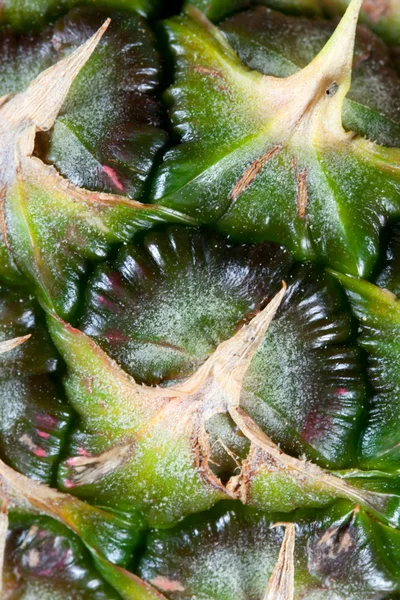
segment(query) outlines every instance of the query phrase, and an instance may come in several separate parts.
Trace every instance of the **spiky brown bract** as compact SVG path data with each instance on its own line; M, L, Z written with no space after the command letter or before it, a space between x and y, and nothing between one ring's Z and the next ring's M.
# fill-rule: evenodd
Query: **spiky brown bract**
M285 527L285 536L280 551L277 563L269 581L264 600L292 600L294 597L294 559L295 535L295 526L291 523L276 523L273 527L281 526Z

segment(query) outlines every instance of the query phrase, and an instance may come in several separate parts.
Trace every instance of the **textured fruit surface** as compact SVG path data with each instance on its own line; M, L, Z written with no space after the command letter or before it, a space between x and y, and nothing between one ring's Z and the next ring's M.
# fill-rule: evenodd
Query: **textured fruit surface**
M380 146L344 130L342 124L343 103L350 86L355 22L352 5L336 31L317 56L303 69L285 78L266 76L245 66L222 35L193 8L184 16L168 21L165 26L176 59L176 80L166 96L172 107L172 122L183 143L167 152L154 187L154 199L167 206L186 212L205 223L213 223L222 231L238 239L269 239L285 245L301 258L320 258L342 271L368 276L377 258L380 228L390 215L397 215L399 194L399 148ZM339 47L342 59L338 65Z
M147 384L156 383L189 375L229 334L233 334L241 319L259 307L276 289L283 278L289 283L285 301L261 346L244 384L245 392L241 402L261 419L269 434L287 448L337 464L353 463L358 418L363 399L363 385L357 353L351 343L351 324L343 296L333 281L320 270L306 265L290 270L290 258L284 250L270 244L242 245L225 244L220 237L207 235L199 231L181 228L147 235L144 240L144 251L136 247L122 250L114 265L105 264L97 270L89 284L88 299L79 327L93 339L134 378ZM315 451L320 446L322 456Z
M156 48L156 40L146 21L136 14L120 13L86 7L74 10L41 33L24 38L22 44L18 35L9 32L2 38L2 71L0 75L0 94L23 91L40 72L66 56L84 42L111 16L112 22L97 51L77 77L49 135L38 140L38 151L44 159L55 164L56 168L74 184L96 190L125 194L132 198L140 199L155 156L165 142L166 133L160 129L162 110L154 96L160 83L160 61ZM129 42L132 37L136 40L134 45Z
M21 336L30 336L26 342L1 356L0 373L0 453L13 467L35 479L50 483L55 474L55 462L58 458L71 416L71 411L65 400L63 390L56 377L60 369L60 359L48 336L44 318L36 301L29 295L1 288L0 293L0 340L4 341Z
M358 353L351 341L351 322L341 292L331 279L320 269L307 265L301 265L293 270L286 280L288 288L280 308L255 357L244 384L245 393L241 403L263 426L268 435L290 453L305 456L320 463L337 467L353 465L356 461L355 455L362 407L364 399L364 385Z
M400 306L400 78L396 53L399 47L397 2L291 0L162 2L149 0L0 2L0 597L9 600L398 600L400 592Z
M234 333L241 320L249 313L258 309L266 299L278 290L292 263L289 253L282 248L268 243L256 245L233 245L217 235L207 234L203 231L181 227L147 234L141 246L135 245L124 247L113 264L104 262L95 272L88 284L85 307L80 322L80 328L93 339L133 377L148 384L179 378L188 375L208 357L219 343Z
M290 511L297 506L323 506L336 497L355 498L389 523L396 523L399 492L396 481L374 472L366 481L358 470L336 471L358 466L358 445L365 388L357 350L352 339L351 323L344 295L328 274L310 265L292 267L287 252L273 245L236 246L199 230L171 229L167 232L152 233L144 238L143 248L125 248L114 263L98 269L88 284L87 302L79 330L50 315L49 326L54 340L68 367L65 385L70 402L81 418L73 435L67 458L60 469L60 485L71 493L129 512L133 506L145 513L151 525L166 526L188 514L208 508L223 497L241 498L257 506ZM277 297L235 334L233 327L274 293L283 276L287 282L286 296L268 330L269 312ZM272 471L268 462L269 449L278 461ZM265 434L290 455L282 454ZM331 469L331 474L304 459ZM150 388L147 383L164 383L162 387ZM129 374L147 385L138 386ZM232 461L232 453L238 452L239 462ZM188 380L177 379L177 374L189 376ZM286 476L289 463L294 475ZM237 466L243 475L237 481Z
M400 39L400 7L397 0L366 0L361 8L360 15L360 20L366 24L389 44L398 46ZM256 4L264 5L283 12L296 15L301 14L309 16L329 16L334 17L344 14L351 0L257 0ZM192 0L189 4L196 6L212 20L217 21L241 9L245 9L252 4L251 0Z
M28 29L43 25L49 20L73 7L85 3L78 0L30 0L27 2L24 0L3 0L1 8L0 19L0 23L10 24L17 29ZM94 4L100 7L105 7L116 10L127 10L138 13L145 16L150 16L154 10L158 9L159 0L91 0L90 4Z
M122 193L137 200L141 198L154 158L166 141L166 133L160 129L162 110L155 97L160 81L160 60L155 46L156 42L152 32L145 21L135 14L113 13L107 10L78 9L56 23L51 43L57 50L57 61L81 44L100 27L107 17L111 17L112 23L101 46L76 79L52 131L46 158L71 182L81 187L115 193ZM134 46L130 42L131 38L136 40Z
M233 597L243 600L250 598L262 598L275 565L284 535L284 524L289 525L287 515L258 513L244 508L229 509L222 505L211 515L199 516L173 530L149 534L147 549L139 564L140 575L150 581L162 591L170 591L173 598L201 598L205 600L228 600ZM347 598L362 600L383 598L398 585L397 555L398 532L374 523L363 511L354 511L348 503L339 503L334 507L321 511L314 511L312 516L301 511L295 512L296 542L294 551L295 573L295 597L316 600L337 600Z

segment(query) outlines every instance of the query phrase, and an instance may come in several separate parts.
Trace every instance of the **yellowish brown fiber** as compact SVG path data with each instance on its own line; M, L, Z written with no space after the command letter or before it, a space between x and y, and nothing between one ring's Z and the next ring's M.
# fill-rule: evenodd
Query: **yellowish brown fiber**
M27 341L31 336L30 334L25 336L17 337L13 339L1 342L0 343L0 354L2 354L10 351Z
M252 162L248 169L246 170L234 186L230 195L230 200L236 200L245 190L245 189L251 185L257 176L263 166L270 160L281 151L282 147L281 145L276 145L258 159Z
M278 559L269 581L265 595L263 600L294 600L294 559L295 537L295 525L292 523L277 523L272 527L285 526L285 533L279 554Z
M306 211L308 202L307 177L307 170L306 169L296 174L297 188L297 199L298 215L300 219L304 219L306 215Z
M4 497L2 504L0 512L0 596L3 589L3 573L5 553L6 541L8 529L8 520L7 507L5 498Z

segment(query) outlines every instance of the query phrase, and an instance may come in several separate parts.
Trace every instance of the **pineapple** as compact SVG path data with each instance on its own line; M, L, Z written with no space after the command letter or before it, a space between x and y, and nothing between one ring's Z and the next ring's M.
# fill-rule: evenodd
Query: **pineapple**
M197 600L388 600L400 597L400 229L400 77L396 60L400 37L400 6L392 2L291 0L253 2L213 0L178 6L150 0L66 2L6 0L1 10L0 123L0 188L1 210L0 269L0 597L9 600Z

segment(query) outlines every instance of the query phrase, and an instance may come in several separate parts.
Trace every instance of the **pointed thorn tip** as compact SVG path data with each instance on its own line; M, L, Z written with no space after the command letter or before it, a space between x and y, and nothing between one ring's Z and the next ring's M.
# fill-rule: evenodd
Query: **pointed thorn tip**
M111 22L111 18L107 18L103 24L96 33L95 35L99 35L101 38L102 36L108 28Z

